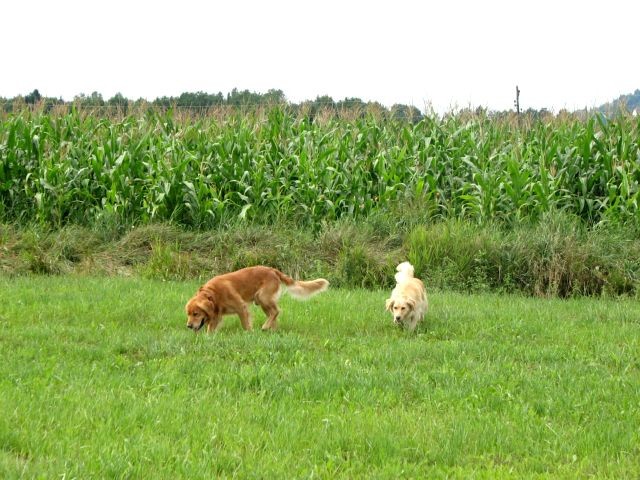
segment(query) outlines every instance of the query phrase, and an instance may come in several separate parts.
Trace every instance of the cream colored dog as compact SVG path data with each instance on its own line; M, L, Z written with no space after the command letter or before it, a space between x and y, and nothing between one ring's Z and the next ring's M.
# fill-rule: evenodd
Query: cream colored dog
M394 322L399 325L403 325L411 331L414 330L418 322L422 320L428 309L428 301L426 291L422 281L414 277L414 267L408 262L403 262L396 267L397 273L395 274L396 286L393 290L390 297L386 301L386 309L392 313Z

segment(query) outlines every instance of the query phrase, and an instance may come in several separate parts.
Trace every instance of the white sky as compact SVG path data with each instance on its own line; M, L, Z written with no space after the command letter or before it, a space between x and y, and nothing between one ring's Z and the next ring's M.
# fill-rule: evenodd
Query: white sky
M264 92L271 88L281 89L292 102L327 94L338 100L348 97L379 101L388 106L397 103L413 104L422 110L428 103L440 112L451 108L482 105L492 109L512 109L516 83L521 89L521 108L571 109L595 106L640 88L640 0L545 0L339 1L237 0L224 2L189 0L148 2L136 0L8 0L0 3L0 96L11 97L38 89L42 95L72 99L76 94L99 91L106 100L118 92L131 99L176 96L185 91L228 92L233 88Z

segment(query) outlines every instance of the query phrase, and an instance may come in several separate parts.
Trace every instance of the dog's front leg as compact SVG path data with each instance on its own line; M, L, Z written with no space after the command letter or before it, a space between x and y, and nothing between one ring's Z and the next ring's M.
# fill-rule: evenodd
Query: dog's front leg
M252 324L251 315L248 308L247 308L246 304L243 304L242 308L239 310L238 314L240 318L242 326L244 330L248 331L252 330Z
M207 327L207 333L211 333L216 331L219 326L220 326L222 318L220 317L215 317L208 322Z
M419 316L414 313L412 313L408 320L407 325L409 331L413 332L415 329L417 325L419 318Z

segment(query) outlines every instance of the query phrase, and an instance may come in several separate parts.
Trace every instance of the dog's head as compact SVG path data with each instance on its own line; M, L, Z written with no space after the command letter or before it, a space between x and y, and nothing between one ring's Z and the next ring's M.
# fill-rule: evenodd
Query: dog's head
M396 324L401 324L405 319L409 313L413 311L416 305L416 303L414 299L403 297L399 298L390 298L386 300L386 309L392 313L393 319Z
M199 291L195 296L188 301L185 307L187 318L187 327L191 329L195 332L199 331L202 327L213 321L217 315L217 310L213 295Z

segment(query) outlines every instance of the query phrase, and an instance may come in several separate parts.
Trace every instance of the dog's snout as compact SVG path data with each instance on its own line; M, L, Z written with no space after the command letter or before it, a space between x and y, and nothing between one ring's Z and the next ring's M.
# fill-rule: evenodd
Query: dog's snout
M396 321L400 321L401 319L401 317L400 316L396 316L395 319Z
M187 324L187 328L191 329L194 327L190 324Z

